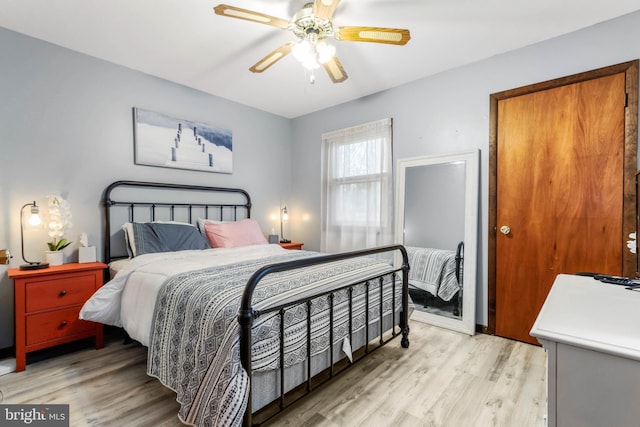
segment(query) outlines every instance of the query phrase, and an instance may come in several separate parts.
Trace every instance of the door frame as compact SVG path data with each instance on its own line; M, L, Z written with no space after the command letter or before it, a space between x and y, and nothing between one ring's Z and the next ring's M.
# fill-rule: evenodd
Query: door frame
M490 101L489 165L488 252L488 326L484 332L495 335L496 321L496 267L497 259L496 248L497 226L497 158L498 102L505 99L621 73L625 74L626 105L625 112L623 179L623 222L622 227L623 233L622 240L623 248L622 271L625 276L635 276L636 270L636 256L629 251L626 246L627 233L636 230L636 176L638 160L637 155L638 129L638 68L640 60L635 60L577 74L491 94Z

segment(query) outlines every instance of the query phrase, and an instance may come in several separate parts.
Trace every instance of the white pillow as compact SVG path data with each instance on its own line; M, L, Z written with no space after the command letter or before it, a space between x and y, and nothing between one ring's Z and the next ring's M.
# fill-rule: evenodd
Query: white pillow
M198 218L197 221L197 227L201 234L206 238L205 225L207 223L219 224L224 223L229 221L221 221L202 218Z

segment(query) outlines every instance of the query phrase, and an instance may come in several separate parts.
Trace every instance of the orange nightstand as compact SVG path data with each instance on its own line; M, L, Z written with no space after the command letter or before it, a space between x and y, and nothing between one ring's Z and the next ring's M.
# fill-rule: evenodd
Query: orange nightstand
M78 314L85 301L102 286L104 269L108 266L99 262L91 263L73 263L36 270L22 270L14 268L8 270L8 276L14 280L15 337L16 371L24 371L26 364L26 353L81 339L95 336L96 350L104 346L102 324L82 320L78 319Z
M291 242L287 243L279 243L280 246L286 249L293 250L301 250L303 245L305 245L303 243L295 242Z

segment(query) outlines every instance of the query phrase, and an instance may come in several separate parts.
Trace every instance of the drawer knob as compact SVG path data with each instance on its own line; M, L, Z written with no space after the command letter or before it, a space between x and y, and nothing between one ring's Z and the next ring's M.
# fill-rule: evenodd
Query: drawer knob
M67 325L67 321L65 320L63 320L60 325L61 328L65 327Z
M60 293L60 296L64 296L68 293L67 292L66 290L62 290Z

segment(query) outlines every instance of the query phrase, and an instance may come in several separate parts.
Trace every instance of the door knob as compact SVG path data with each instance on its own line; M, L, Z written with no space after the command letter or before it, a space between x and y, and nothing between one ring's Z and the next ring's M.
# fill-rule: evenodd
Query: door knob
M505 225L500 228L500 232L503 234L507 235L511 232L510 227Z

